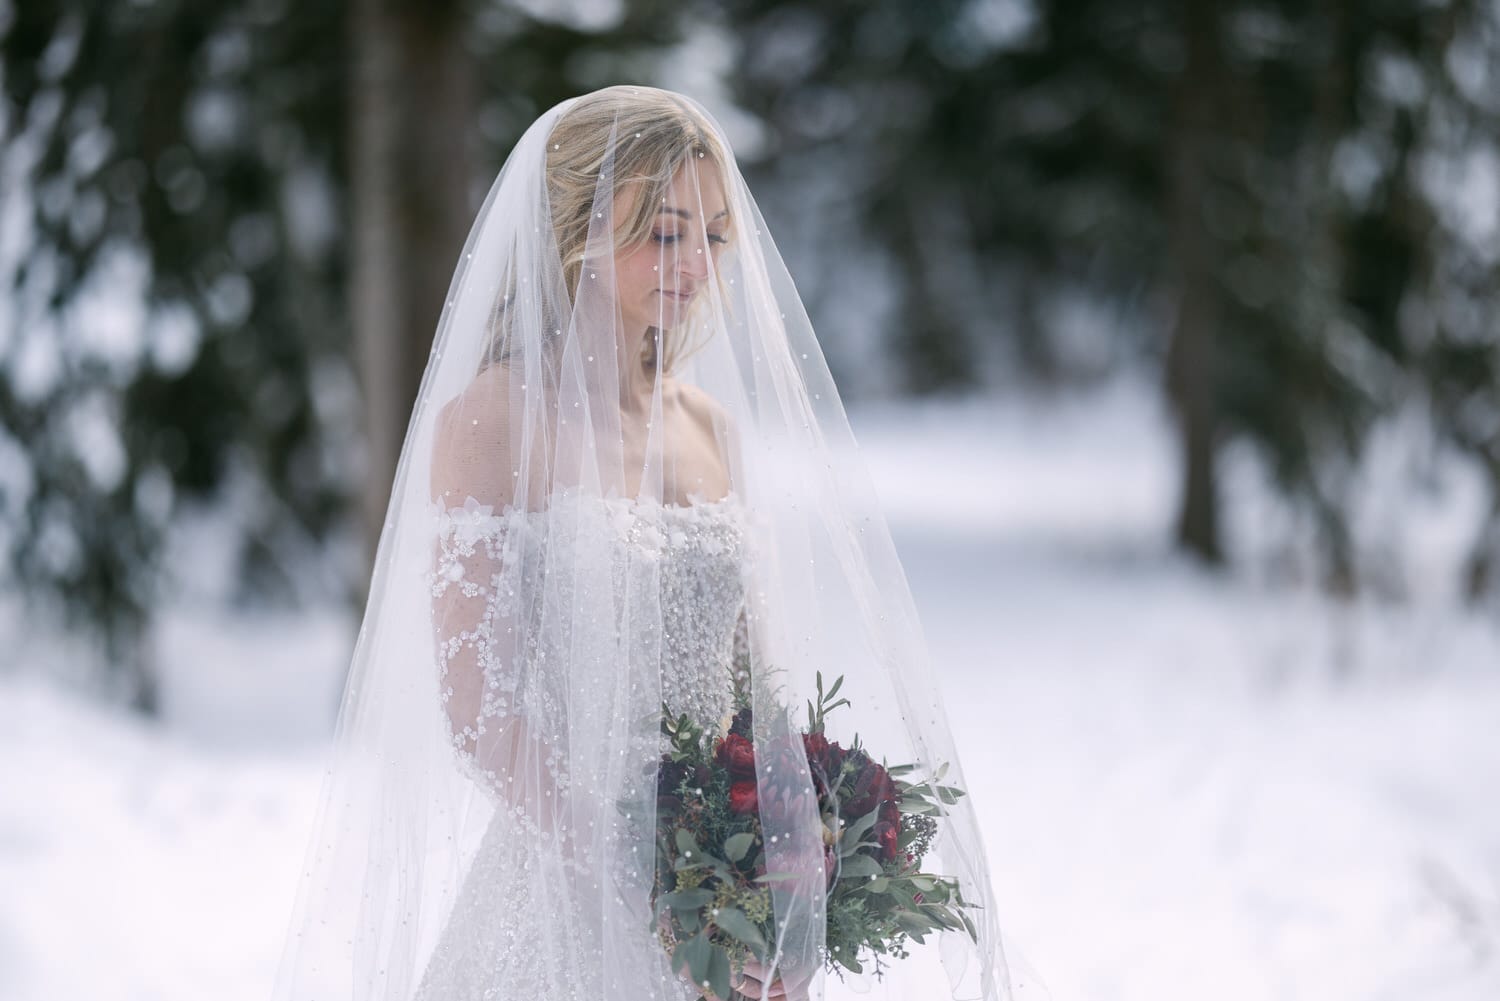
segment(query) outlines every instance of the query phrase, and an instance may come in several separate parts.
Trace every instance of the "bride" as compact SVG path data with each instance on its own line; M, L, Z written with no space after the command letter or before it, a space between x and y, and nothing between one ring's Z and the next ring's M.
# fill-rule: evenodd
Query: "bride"
M406 438L338 725L334 751L277 987L281 999L664 999L689 1001L717 995L673 958L678 943L658 900L658 804L666 716L723 738L738 707L753 706L758 747L802 741L801 713L836 676L850 705L828 720L827 738L964 784L907 585L808 318L717 123L693 100L649 87L612 87L562 103L539 118L517 144L484 202L458 263ZM904 936L885 956L835 956L828 930L859 917L832 907L836 832L805 798L774 800L789 783L812 792L815 780L800 752L788 760L757 754L758 823L765 849L790 876L762 890L771 937L762 953L734 961L733 992L764 1000L822 997L839 984L884 998L1002 998L1010 996L977 823L967 797L940 804L922 869L954 880L972 906L973 929Z

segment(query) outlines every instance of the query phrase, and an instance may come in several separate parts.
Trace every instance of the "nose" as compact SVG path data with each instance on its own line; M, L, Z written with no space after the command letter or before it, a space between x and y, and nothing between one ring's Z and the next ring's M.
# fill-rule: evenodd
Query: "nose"
M679 278L689 280L695 283L705 280L709 273L709 256L705 234L695 234L691 240L682 240L677 257L676 268Z

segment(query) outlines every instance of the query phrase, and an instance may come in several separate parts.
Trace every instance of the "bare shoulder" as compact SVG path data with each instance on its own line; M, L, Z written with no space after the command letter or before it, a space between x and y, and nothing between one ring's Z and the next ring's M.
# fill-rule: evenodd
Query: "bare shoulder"
M706 391L692 383L674 381L677 401L683 410L701 429L712 434L721 434L733 425L728 413L719 401Z
M461 501L467 494L494 504L508 502L513 484L506 473L512 469L512 440L510 396L510 372L502 366L492 366L480 372L458 395L444 403L434 419L430 487L433 497Z
M481 426L501 419L509 412L508 399L511 387L512 373L505 365L490 365L478 373L463 390L444 405L438 415L439 427L456 429L477 426L471 422L477 420Z

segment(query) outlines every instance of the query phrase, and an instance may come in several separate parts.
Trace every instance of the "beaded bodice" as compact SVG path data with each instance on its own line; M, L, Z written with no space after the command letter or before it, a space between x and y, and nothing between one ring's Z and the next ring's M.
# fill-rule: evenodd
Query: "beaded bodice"
M619 726L655 709L656 680L666 709L706 725L721 723L732 708L736 654L746 642L746 511L736 495L679 506L570 492L555 494L544 511L495 510L470 498L462 508L436 504L437 558L429 579L434 602L440 693L448 713L460 763L492 796L498 808L484 834L416 994L418 1001L468 1001L501 996L577 1001L608 996L591 966L559 960L599 952L600 887L624 886L633 856L623 851L630 827L622 818L614 797L633 793L613 751L647 761L661 754L655 725L622 735ZM646 920L632 921L624 954L638 956L655 974L630 973L657 1001L691 1001L701 993L670 974ZM503 729L514 716L543 748L514 768L464 749ZM569 808L552 809L566 795Z
M498 514L470 499L464 507L439 511L439 558L433 578L433 595L440 598L448 587L484 597L488 606L481 622L506 623L526 639L525 665L513 665L490 684L495 701L507 701L551 725L564 725L557 671L578 675L577 658L617 659L624 651L632 669L659 666L662 700L673 714L684 713L703 724L719 721L732 707L734 655L744 608L744 509L736 495L676 506L634 499L563 494L545 512L508 510ZM578 631L553 628L545 619L563 609L598 615L598 595L578 592L592 583L611 595L616 629L606 640L581 643ZM473 573L475 557L489 553L489 567L505 566L502 576ZM617 675L625 665L600 663L599 678ZM501 635L463 638L501 644ZM558 539L566 540L567 554L552 553ZM456 653L461 644L452 641L444 650ZM496 705L486 709L503 714L508 706ZM570 561L559 572L558 559ZM581 707L572 693L575 714Z

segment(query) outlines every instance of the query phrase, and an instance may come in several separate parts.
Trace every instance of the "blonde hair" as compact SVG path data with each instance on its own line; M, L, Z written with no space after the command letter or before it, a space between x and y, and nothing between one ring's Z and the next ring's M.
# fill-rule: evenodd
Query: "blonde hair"
M614 186L615 206L621 205L618 195L625 184L640 184L641 191L627 216L614 218L615 249L646 242L656 214L654 210L680 168L690 160L707 159L722 173L730 160L711 123L697 109L674 94L651 87L617 86L595 91L577 99L556 123L547 143L547 189L550 212L569 296L577 286L584 258L600 174L607 166ZM676 329L657 331L658 337L646 337L643 361L667 373L687 352L685 322ZM612 150L612 162L606 165L605 158Z

